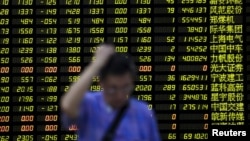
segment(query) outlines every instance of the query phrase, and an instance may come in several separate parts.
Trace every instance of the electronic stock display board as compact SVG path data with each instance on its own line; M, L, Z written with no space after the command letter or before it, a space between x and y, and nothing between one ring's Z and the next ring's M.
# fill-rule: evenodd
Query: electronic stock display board
M249 27L250 19L250 0L244 0L0 0L0 141L52 141L77 140L76 125L68 129L63 129L60 122L60 115L59 98L69 89L69 85L79 79L79 73L83 71L88 63L96 58L91 57L101 42L113 42L116 46L116 52L130 53L136 62L138 73L133 97L148 102L148 110L154 109L155 111L162 140L208 140L218 136L222 139L227 135L224 131L230 131L229 136L246 136L250 133L248 129L250 121L250 87L248 83L250 79L250 45ZM90 88L91 91L100 91L101 89L97 82L99 77L95 77Z

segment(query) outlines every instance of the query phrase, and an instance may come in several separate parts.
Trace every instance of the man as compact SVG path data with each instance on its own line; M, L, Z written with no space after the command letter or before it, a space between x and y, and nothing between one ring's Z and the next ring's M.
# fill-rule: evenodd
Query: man
M131 59L115 52L114 46L109 44L101 44L99 49L95 53L96 60L90 63L80 75L80 79L72 85L67 93L63 95L61 101L62 115L62 119L64 126L68 127L72 124L76 124L78 128L78 141L102 141L103 137L119 111L124 105L128 104L128 106L118 125L113 137L113 141L160 141L160 138L155 117L153 112L147 109L147 103L128 97L134 91L134 82L136 74L136 69L135 65ZM100 79L100 85L104 91L96 92L89 92L88 90L92 82L92 77L99 75Z

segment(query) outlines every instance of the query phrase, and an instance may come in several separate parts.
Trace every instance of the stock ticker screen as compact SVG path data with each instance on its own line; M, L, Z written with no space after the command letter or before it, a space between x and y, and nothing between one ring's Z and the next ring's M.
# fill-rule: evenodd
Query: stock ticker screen
M244 0L0 0L0 141L77 141L77 136L76 132L77 128L74 124L68 129L62 128L60 118L60 109L59 105L60 97L69 90L69 85L79 79L79 73L83 71L89 62L95 59L92 55L96 51L98 43L107 42L113 42L116 46L116 52L131 53L136 63L138 71L133 97L147 102L149 110L155 110L159 129L162 140L207 140L215 138L223 139L225 137L247 137L250 133L248 129L250 124L250 87L248 83L250 79L249 73L250 69L250 35L248 36L250 29L250 0ZM98 77L94 77L90 91L100 91L101 89L98 83Z

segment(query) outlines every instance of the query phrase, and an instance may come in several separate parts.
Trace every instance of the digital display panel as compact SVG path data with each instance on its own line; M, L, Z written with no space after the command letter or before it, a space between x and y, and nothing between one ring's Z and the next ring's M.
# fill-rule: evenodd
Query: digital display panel
M97 49L98 44L104 42L115 42L117 52L130 53L135 61L137 66L138 74L133 96L137 99L148 102L148 109L155 111L162 140L208 140L213 138L212 129L226 130L245 131L249 134L250 116L250 87L248 83L250 79L250 54L250 35L249 17L250 11L250 1L246 0L0 0L0 141L58 141L77 140L76 132L77 128L74 124L68 129L63 129L60 122L60 113L59 100L63 93L69 91L69 85L79 79L79 73L84 70L88 63L95 59L92 55ZM100 91L102 87L98 85L99 78L94 76L90 91Z

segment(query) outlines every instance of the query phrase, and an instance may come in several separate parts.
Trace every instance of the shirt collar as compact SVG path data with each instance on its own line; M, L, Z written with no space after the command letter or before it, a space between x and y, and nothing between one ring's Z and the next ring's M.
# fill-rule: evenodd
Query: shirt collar
M108 113L110 113L114 111L114 110L110 105L105 102L105 108Z
M107 103L106 102L104 99L104 98L102 94L103 105L106 111L106 112L111 113L116 111L118 111L113 108L112 107L112 106ZM130 104L130 99L128 101ZM102 93L103 94L103 90Z
M103 100L102 104L103 102L103 106L106 111L106 112L110 113L114 111L114 109L107 103L106 102L103 95L103 91L101 92L102 96L102 102Z

